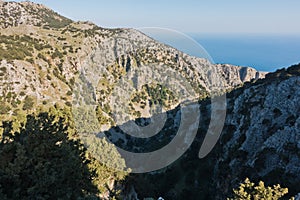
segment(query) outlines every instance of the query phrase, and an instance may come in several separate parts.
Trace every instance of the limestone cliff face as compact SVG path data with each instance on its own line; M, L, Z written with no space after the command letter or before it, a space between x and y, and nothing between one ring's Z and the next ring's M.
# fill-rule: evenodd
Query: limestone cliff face
M226 194L229 188L236 186L238 182L248 177L254 180L263 180L269 185L278 183L290 188L290 193L297 194L299 191L298 185L300 184L300 125L300 105L299 101L300 97L300 65L291 67L287 70L282 70L276 73L268 75L266 79L232 92L228 96L228 113L224 130L218 146L215 151L218 156L215 165L213 178L215 187L219 190L218 194ZM223 199L222 195L218 198Z
M267 73L265 72L260 72L254 69L249 67L245 67L235 66L227 64L217 64L216 67L223 69L218 72L224 75L222 76L227 77L224 79L229 80L228 83L228 84L234 87L234 86L239 85L244 82L248 82L252 80L253 79L259 79L264 78Z

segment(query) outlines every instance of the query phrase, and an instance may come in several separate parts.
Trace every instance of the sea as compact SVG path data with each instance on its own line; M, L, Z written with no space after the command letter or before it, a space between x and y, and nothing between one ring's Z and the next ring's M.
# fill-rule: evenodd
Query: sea
M230 64L240 66L252 67L260 71L272 72L282 68L286 68L294 64L300 63L300 35L292 34L249 34L243 33L239 34L229 33L224 34L184 33L174 32L173 30L161 29L146 28L140 30L155 39L178 49L192 56L207 58L213 63Z
M247 34L241 35L211 35L191 34L191 37L201 45L208 53L212 58L215 63L225 63L243 66L248 66L256 68L257 70L270 72L282 68L291 66L291 65L300 63L300 35L251 35Z

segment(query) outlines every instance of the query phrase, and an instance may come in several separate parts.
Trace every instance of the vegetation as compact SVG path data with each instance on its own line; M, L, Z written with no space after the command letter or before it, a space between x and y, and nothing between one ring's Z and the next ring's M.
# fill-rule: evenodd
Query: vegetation
M26 96L24 101L23 110L29 110L33 109L34 105L34 99L32 97L28 96Z
M31 36L25 35L21 36L17 35L1 35L0 40L0 60L1 60L5 59L9 61L16 60L26 60L26 59L32 63L32 57L35 49L39 51L50 48L52 47L48 45L46 41L45 41L30 37Z
M120 56L114 64L107 66L103 79L99 80L98 94L94 94L94 89L90 82L80 75L82 90L73 89L76 84L76 70L80 69L80 64L72 57L81 47L85 37L90 37L91 49L95 48L92 43L100 38L118 34L124 30L119 29L103 31L98 27L93 25L83 31L80 23L75 23L46 8L33 9L29 6L25 9L36 18L40 27L31 27L32 33L28 35L18 35L14 32L9 35L0 35L0 60L7 60L10 64L14 60L19 60L31 62L33 69L24 69L27 81L32 85L37 74L43 74L38 79L54 86L39 96L42 108L46 109L54 100L67 106L62 109L57 105L49 110L38 110L35 97L27 96L29 85L25 85L24 92L12 83L8 83L7 89L4 87L0 100L0 113L2 121L9 115L11 121L0 122L2 126L0 136L0 199L99 199L101 195L110 193L109 198L120 198L122 188L118 183L124 183L130 171L126 168L126 164L115 147L109 141L93 134L98 132L101 125L114 126L113 111L108 102L115 85L125 75L135 67L152 63L160 62L175 69L187 78L193 76L187 74L188 69L180 67L178 55L152 48L148 48L129 56ZM131 175L129 186L134 185L137 192L142 197L151 196L156 197L163 196L167 199L212 199L217 185L211 178L216 167L215 160L221 155L213 151L213 160L199 160L198 155L201 141L206 132L206 125L201 124L195 146L191 147L188 152L172 165L157 173ZM162 85L158 84L151 84L142 86L142 91L138 91L132 96L130 105L133 117L141 117L142 110L148 106L152 108L161 105L168 108L177 103L175 94ZM165 129L156 136L147 140L130 139L127 135L116 143L122 144L130 150L152 152L168 144L176 132L171 126L177 122L171 119L166 123ZM279 199L287 193L287 189L279 186L265 187L263 181L256 185L247 179L234 193L233 199ZM300 75L299 64L286 69L279 70L275 73L269 74L265 80L254 81L235 91L230 94L236 97L238 92L257 84L284 80L290 77ZM247 130L249 118L248 107L261 102L252 102L248 101L240 110L244 115L244 119L239 119L238 123L243 125L241 129ZM227 181L233 173L229 167L231 160L224 160L218 165L222 170L218 176ZM241 140L226 153L242 159L245 153L237 146L247 138L241 136ZM7 80L7 75L23 66L12 66L0 67L0 80ZM232 125L224 128L226 133L220 140L222 145L229 141L236 130L236 126ZM191 80L192 87L199 94L201 99L207 96L205 89L196 79ZM284 180L283 170L275 170L270 175L270 179L260 178L266 181L270 180ZM298 156L297 147L293 143L284 145L284 151L293 152ZM285 120L285 124L296 125L298 115L292 115ZM283 108L273 109L274 118L283 116ZM207 104L200 109L207 109L202 116L205 120L209 120L210 112ZM272 120L266 117L261 123L271 129ZM79 102L69 102L73 94L83 98L77 98ZM288 186L292 194L299 188L292 184ZM195 72L189 60L183 60L190 68L190 73ZM80 106L83 101L87 105L95 105L96 100L99 106L95 107ZM70 71L68 62L74 60L72 71ZM268 153L262 152L264 156L256 161L264 160ZM36 111L41 114L35 115L25 115ZM32 91L38 90L39 86L32 87ZM76 132L87 133L81 137ZM222 185L217 190L230 187ZM4 17L11 21L10 17L7 13ZM57 95L51 93L55 87ZM46 84L39 87L45 90ZM257 168L261 164L250 172L251 175ZM274 133L273 129L267 132ZM59 80L69 85L62 84ZM35 69L41 70L36 73ZM291 179L286 178L288 183Z
M111 192L110 196L116 198L120 195L120 190L108 187L111 181L117 182L122 180L126 177L127 173L118 171L103 164L99 160L94 158L74 133L73 124L69 117L62 117L71 114L60 110L53 109L46 113L41 113L36 116L32 115L28 115L25 123L21 124L18 131L14 131L13 122L3 122L2 127L4 131L0 140L0 196L2 200L11 199L99 199L99 195L108 191ZM94 137L92 149L96 149L99 156L105 156L110 155L110 162L117 163L113 158L120 158L117 151L102 139L97 143ZM121 165L125 167L124 160Z
M51 28L55 28L57 29L62 28L72 23L72 20L69 19L60 15L57 13L47 8L39 8L39 12L34 11L36 10L31 10L31 8L32 7L28 6L28 11L34 15L38 15L36 16L41 20L42 24L46 24L45 28L46 27Z
M172 105L175 105L178 101L173 93L166 87L162 85L158 84L147 84L142 87L141 91L134 93L131 98L131 103L129 104L131 111L134 116L141 117L141 113L135 109L135 105L142 109L145 109L148 104L151 109L153 109L154 114L156 111L154 106L158 105L168 109L170 109Z
M287 188L283 188L282 189L280 185L275 185L272 187L265 187L264 182L260 181L258 185L256 185L247 178L244 182L245 183L241 183L238 189L234 189L233 191L234 193L234 197L232 198L228 198L228 200L277 200L284 196L288 193L288 189Z
M64 119L50 116L46 113L42 113L38 117L28 116L26 124L21 128L20 132L12 132L12 125L8 122L3 123L4 132L0 145L0 155L1 159L0 168L0 180L1 196L5 199L73 199L87 196L96 191L91 182L91 176L89 173L83 145L78 141L69 139L66 126Z
M96 175L96 178L93 179L93 184L96 185L100 192L105 192L107 189L107 185L111 180L115 181L119 181L124 180L128 173L129 173L129 169L126 168L125 160L121 157L119 153L113 144L109 143L105 138L98 138L94 135L87 135L81 138L90 153L92 156L91 160L93 161L88 165ZM122 191L114 189L116 190L112 193L119 194Z
M8 113L11 109L9 105L8 105L4 102L0 102L1 106L0 107L0 114L3 115Z

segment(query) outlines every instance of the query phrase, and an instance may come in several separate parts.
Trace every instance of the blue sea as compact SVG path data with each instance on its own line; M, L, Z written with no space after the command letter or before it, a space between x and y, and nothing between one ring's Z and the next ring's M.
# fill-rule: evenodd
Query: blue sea
M242 34L200 34L195 33L183 34L172 30L153 28L140 29L143 32L157 40L167 44L193 56L208 58L212 61L210 62L231 64L241 66L249 66L261 71L271 72L281 68L288 67L294 64L300 63L300 35L290 35ZM199 43L202 47L199 48Z
M190 36L203 46L203 47L212 58L215 63L225 63L244 66L250 66L262 71L274 71L277 69L290 66L290 65L300 63L300 36L294 35L222 35L211 35L191 34Z

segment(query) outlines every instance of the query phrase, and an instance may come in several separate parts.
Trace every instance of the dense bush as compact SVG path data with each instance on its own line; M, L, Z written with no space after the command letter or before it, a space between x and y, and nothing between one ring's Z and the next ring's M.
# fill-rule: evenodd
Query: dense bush
M96 192L96 187L91 184L91 175L87 167L88 162L85 156L85 149L79 141L68 139L67 125L63 119L50 116L46 113L42 113L38 117L28 116L26 123L19 132L12 132L12 122L3 122L4 133L0 141L0 193L1 199L76 199L79 197L84 197Z
M275 185L272 187L266 187L262 181L261 180L257 186L253 183L247 178L244 182L245 183L241 183L238 189L234 189L234 197L227 200L277 200L279 199L288 193L288 189L287 188L283 188L282 189L280 185Z

